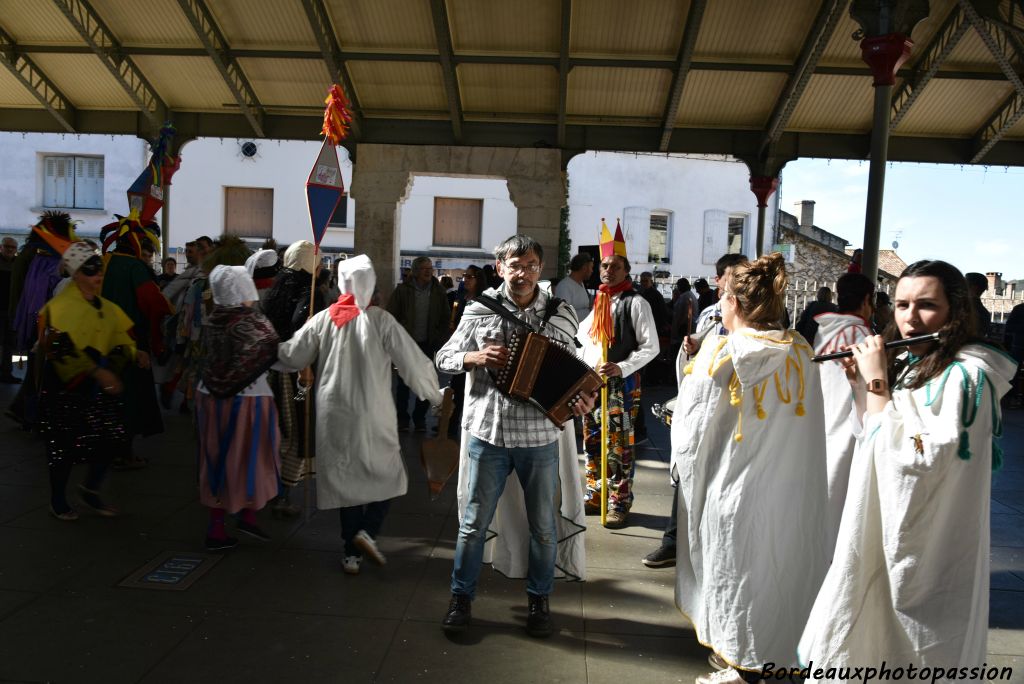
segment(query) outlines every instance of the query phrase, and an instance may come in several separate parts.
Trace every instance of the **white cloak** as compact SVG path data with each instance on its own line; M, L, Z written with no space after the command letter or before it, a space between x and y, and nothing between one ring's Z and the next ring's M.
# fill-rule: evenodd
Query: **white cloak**
M847 378L841 362L837 360L820 363L821 386L824 402L828 487L827 548L830 558L834 550L850 477L850 468L856 444L854 433L857 417L865 412L866 390L862 382L853 383ZM821 355L843 350L843 346L855 344L874 334L864 319L857 315L828 312L814 317L819 326L814 342L815 354Z
M354 506L393 498L406 493L408 480L397 433L397 419L391 388L393 363L402 378L417 396L436 406L442 401L433 364L394 317L379 307L367 307L376 278L359 266L366 257L346 260L339 268L339 286L343 292L354 291L361 313L339 329L332 319L329 308L315 315L288 341L279 345L279 361L292 368L301 369L316 360L315 396L316 409L317 508L324 509ZM343 268L360 269L354 274L343 274Z
M935 667L980 666L986 656L989 593L990 501L994 436L1001 433L998 399L1007 392L1017 364L1004 354L984 345L966 345L943 374L918 390L895 389L884 411L868 417L853 462L848 493L834 560L815 603L799 646L800 662L823 666L878 666L883 663Z
M760 671L762 664L795 665L798 639L827 566L824 531L827 496L823 412L817 367L810 360L812 349L795 332L740 329L727 337L708 335L681 385L673 420L673 437L686 436L684 441L673 440L673 467L678 475L680 542L677 546L676 603L693 625L698 640L737 668Z
M558 440L559 452L559 513L556 517L557 546L555 564L555 577L581 581L586 579L585 532L585 512L573 421L568 421ZM493 569L510 578L527 578L530 537L523 490L515 473L509 475L488 530L489 537L484 549L483 562L490 563ZM467 463L469 432L462 430L458 487L458 507L460 522L469 499ZM467 397L473 375L466 373Z

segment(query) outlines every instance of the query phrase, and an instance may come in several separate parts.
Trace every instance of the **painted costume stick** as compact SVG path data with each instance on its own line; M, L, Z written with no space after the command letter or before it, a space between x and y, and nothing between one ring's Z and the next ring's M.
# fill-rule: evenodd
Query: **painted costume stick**
M338 84L333 84L328 92L321 134L325 136L324 142L306 182L307 203L314 240L314 263L319 263L319 246L325 234L326 229L345 193L336 147L349 134L349 125L352 119L345 96ZM310 433L312 402L306 401L305 444L306 471L311 473L311 442ZM317 270L314 266L311 278L309 317L314 316ZM311 492L307 477L305 487L305 507L307 519L311 503Z

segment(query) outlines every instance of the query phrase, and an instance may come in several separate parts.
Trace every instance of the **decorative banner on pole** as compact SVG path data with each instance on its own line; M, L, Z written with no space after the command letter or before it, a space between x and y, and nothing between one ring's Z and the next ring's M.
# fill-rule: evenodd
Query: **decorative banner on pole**
M314 240L314 245L318 248L325 234L327 226L345 193L336 147L348 135L348 123L352 120L347 108L348 103L338 85L333 85L325 101L326 106L322 131L325 138L322 148L306 182L307 203Z

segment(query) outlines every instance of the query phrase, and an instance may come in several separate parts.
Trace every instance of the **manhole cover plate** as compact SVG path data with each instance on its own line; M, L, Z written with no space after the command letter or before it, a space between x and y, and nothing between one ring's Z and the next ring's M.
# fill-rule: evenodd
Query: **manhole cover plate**
M146 564L121 581L118 586L122 587L174 591L184 591L190 587L220 560L223 556L188 552L166 552Z

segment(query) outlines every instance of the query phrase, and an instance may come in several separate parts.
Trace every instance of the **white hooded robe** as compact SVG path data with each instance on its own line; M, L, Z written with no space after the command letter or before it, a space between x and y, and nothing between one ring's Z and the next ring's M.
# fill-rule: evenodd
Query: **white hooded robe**
M441 397L433 364L394 317L379 307L368 307L375 285L375 274L370 260L362 255L340 263L338 276L340 292L353 294L361 313L339 329L327 309L315 315L288 341L279 345L279 361L290 368L301 369L316 360L315 396L316 409L317 507L323 509L346 507L390 499L407 493L408 478L401 453L391 386L392 363L415 394L436 406L441 403Z
M823 413L817 366L810 361L812 350L795 332L742 329L726 337L706 337L681 385L673 421L673 437L683 433L688 441L673 440L673 464L678 476L680 542L677 547L676 605L693 624L698 639L735 667L759 672L766 661L786 666L796 664L796 645L827 566L824 535L827 498ZM705 427L696 434L686 426Z
M868 416L853 462L848 492L833 563L815 602L799 646L800 662L812 668L832 666L878 667L882 663L928 667L980 666L985 659L988 629L990 526L990 497L993 462L993 436L1001 434L999 399L1007 392L1017 363L1001 352L983 345L966 345L943 374L916 390L895 388L883 412ZM834 681L827 673L816 681Z
M864 412L867 391L862 382L850 383L840 360L824 362L820 366L821 385L824 403L828 484L827 548L830 558L834 549L849 482L851 462L856 444L854 433L856 417ZM856 315L829 312L814 317L819 326L814 340L815 354L820 355L841 351L848 345L853 345L874 334L864 319Z

